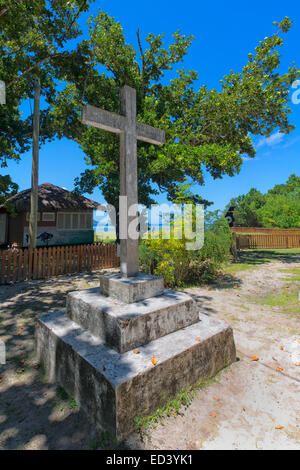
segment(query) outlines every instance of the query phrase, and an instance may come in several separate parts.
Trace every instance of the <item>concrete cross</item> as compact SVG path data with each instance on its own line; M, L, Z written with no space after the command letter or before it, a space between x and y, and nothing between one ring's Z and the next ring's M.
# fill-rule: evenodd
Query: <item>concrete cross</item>
M137 139L146 142L156 145L161 145L165 143L165 133L164 131L136 121L136 90L128 86L124 86L120 91L120 115L110 112L88 105L83 106L82 123L89 125L115 133L120 134L120 196L127 196L127 209L133 206L136 208L128 214L126 209L126 226L128 235L128 227L131 221L137 217L138 191L137 160ZM128 236L124 239L120 239L120 264L122 277L126 277L137 276L139 269L138 239L133 239ZM120 213L124 209L120 207Z

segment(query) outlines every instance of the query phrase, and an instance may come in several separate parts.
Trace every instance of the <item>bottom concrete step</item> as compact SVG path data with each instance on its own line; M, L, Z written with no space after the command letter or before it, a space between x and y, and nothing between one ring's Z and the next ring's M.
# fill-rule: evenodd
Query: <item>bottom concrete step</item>
M200 381L214 375L224 367L235 361L236 355L232 329L223 321L200 314L198 323L155 340L139 348L140 354L135 354L131 351L121 354L112 349L68 318L65 312L59 311L41 316L38 320L36 330L36 351L38 358L44 365L49 380L63 386L68 393L73 396L95 425L120 440L132 432L134 428L134 418L149 415L179 392ZM158 361L154 366L151 360L154 355Z

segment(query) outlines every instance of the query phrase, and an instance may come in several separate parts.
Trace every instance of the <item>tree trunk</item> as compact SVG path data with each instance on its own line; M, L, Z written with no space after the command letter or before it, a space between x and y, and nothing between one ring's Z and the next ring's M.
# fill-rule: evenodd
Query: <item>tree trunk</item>
M35 89L34 104L33 127L33 135L32 158L32 167L31 190L30 219L29 224L29 248L34 249L36 248L37 226L38 200L38 181L39 159L39 124L40 102L40 81L38 77L35 77Z

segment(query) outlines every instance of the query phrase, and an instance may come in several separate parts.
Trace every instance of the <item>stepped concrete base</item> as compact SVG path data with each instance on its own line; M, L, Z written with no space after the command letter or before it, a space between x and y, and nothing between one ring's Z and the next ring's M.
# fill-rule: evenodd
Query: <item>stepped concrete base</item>
M193 325L160 338L139 348L140 354L134 354L131 350L121 355L112 349L68 318L65 312L55 312L41 316L38 320L36 330L36 350L39 360L43 363L49 379L63 386L68 393L73 396L99 429L107 431L120 441L134 430L134 418L149 415L179 392L213 375L226 366L235 361L236 355L232 329L222 321L200 314L200 321ZM157 365L153 366L151 359L154 355L157 359Z
M163 279L156 276L140 273L134 277L122 278L120 273L117 273L109 275L104 275L100 276L100 294L114 298L126 303L130 303L135 302L157 296L162 294L164 290L164 283Z
M67 313L70 319L99 338L111 347L122 353L140 346L179 329L190 325L198 321L198 313L195 301L188 295L182 292L165 289L161 295L129 304L101 295L98 288L69 293L67 297Z

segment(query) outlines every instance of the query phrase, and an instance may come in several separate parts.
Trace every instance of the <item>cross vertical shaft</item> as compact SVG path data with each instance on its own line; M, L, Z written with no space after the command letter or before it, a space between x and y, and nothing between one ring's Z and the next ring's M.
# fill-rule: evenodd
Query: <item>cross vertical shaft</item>
M121 111L120 115L89 105L83 106L82 123L120 135L120 202L119 206L120 248L120 267L122 277L129 277L138 275L139 263L138 226L138 182L137 159L137 140L154 145L161 145L165 143L165 131L140 122L136 122L136 90L126 85L121 89L120 96L120 103Z
M136 90L126 86L121 89L120 96L120 107L121 115L126 117L125 132L120 133L120 196L121 196L119 212L127 235L125 239L120 238L120 268L122 277L136 276L139 270L138 239L133 239L128 236L128 228L131 222L138 217L137 205L138 203L138 186L137 163L137 148L136 125ZM127 213L130 208L130 215Z

